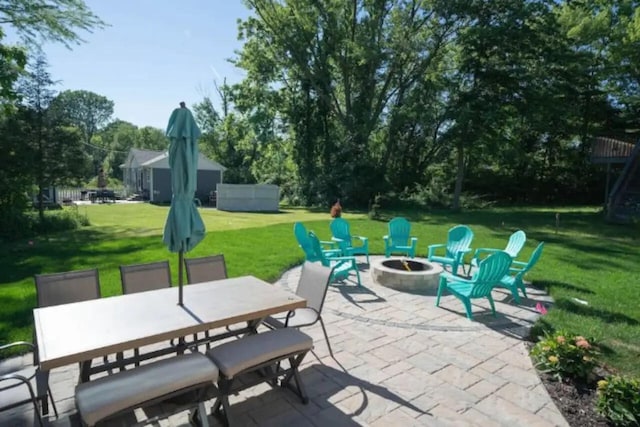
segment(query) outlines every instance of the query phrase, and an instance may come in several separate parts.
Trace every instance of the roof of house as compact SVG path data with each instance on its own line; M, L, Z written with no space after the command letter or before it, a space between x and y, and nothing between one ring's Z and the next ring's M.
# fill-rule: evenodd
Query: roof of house
M149 167L159 169L169 169L168 152L163 152L158 155L152 158L141 164L141 166L145 167ZM201 153L199 153L198 166L198 170L216 170L223 171L227 169L218 163L209 159Z
M141 166L154 168L165 169L169 169L168 158L168 152L132 148L130 152L133 160ZM199 154L198 170L219 170L223 171L227 169L218 163L209 159L201 153ZM124 164L120 166L124 168Z
M130 152L135 160L136 160L138 164L143 164L149 160L154 158L163 153L161 151L149 150L143 149L131 148Z

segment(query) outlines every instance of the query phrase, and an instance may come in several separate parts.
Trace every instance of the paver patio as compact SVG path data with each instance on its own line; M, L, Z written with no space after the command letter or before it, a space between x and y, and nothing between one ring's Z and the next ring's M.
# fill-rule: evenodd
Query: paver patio
M293 393L263 384L231 397L231 408L239 425L254 426L433 426L493 426L510 425L533 426L568 425L548 395L530 361L524 339L539 314L534 307L540 300L550 305L550 299L541 291L529 287L529 299L523 299L522 305L515 305L507 289L494 289L498 317L490 315L488 301L473 300L474 322L466 319L462 302L452 296L443 297L440 308L435 307L435 297L401 292L374 284L363 256L361 266L362 288L350 282L330 286L323 313L335 358L330 356L319 324L303 330L314 337L315 348L302 365L301 374L310 398L309 405L303 405ZM73 392L78 376L77 365L51 372L52 391L60 412L60 420L50 419L51 425L73 425L68 416L74 412ZM0 425L34 425L33 415L28 404L14 410L0 413ZM300 266L283 274L277 285L295 290L300 272ZM184 412L154 423L161 426L183 426L190 425ZM128 425L133 421L130 415L107 425ZM220 425L215 417L208 417L212 426Z

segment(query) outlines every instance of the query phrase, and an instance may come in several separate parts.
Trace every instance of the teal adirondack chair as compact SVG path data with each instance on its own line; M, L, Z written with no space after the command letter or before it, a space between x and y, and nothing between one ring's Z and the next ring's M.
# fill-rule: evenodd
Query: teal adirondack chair
M388 235L383 236L385 247L385 256L389 257L391 253L398 252L404 253L411 258L415 258L415 252L417 244L417 237L410 237L411 231L411 225L409 221L402 217L397 217L388 222Z
M485 248L479 248L475 250L474 255L471 261L471 265L474 267L478 266L480 260L488 255L488 254L500 251L504 251L511 256L514 261L522 249L526 241L526 236L525 232L521 230L517 230L510 236L506 246L504 249Z
M309 232L308 234L311 245L311 249L309 253L305 251L307 260L313 259L320 262L324 266L332 268L333 272L331 278L331 282L342 281L348 278L351 271L355 271L358 286L362 287L358 268L356 258L352 256L336 256L330 257L326 256L321 246L320 241L313 232Z
M308 231L302 223L296 222L294 225L294 235L299 245L305 253L307 261L313 262L321 260L319 258L311 259L308 256L314 256L315 253L313 249L311 240L309 238ZM337 243L332 241L320 241L321 249L325 256L328 257L340 256L342 252Z
M343 252L344 257L345 256L366 255L366 262L369 263L368 238L363 236L351 235L349 223L344 218L336 218L330 222L330 228L332 235L332 240L338 243ZM354 241L358 241L359 244L354 245Z
M508 273L515 273L514 275L506 274L501 280L498 286L504 287L510 289L516 303L520 302L518 290L521 290L525 298L527 298L526 290L523 279L526 274L538 261L542 253L544 242L541 242L532 253L528 262L513 261L513 263Z
M471 306L471 299L486 298L489 300L493 315L496 315L494 302L491 293L493 288L499 285L500 281L508 272L513 259L507 253L500 251L489 256L480 262L479 267L471 279L465 279L446 272L441 274L437 295L436 306L439 306L440 299L444 291L448 291L458 298L463 302L466 312L467 318L472 320L473 316Z
M464 256L471 251L470 246L474 235L471 229L465 225L458 225L448 230L448 238L446 244L439 244L429 245L427 257L429 261L437 262L445 266L450 265L452 274L457 274L459 266L462 266L464 271ZM445 251L444 256L436 255L436 250L444 247Z

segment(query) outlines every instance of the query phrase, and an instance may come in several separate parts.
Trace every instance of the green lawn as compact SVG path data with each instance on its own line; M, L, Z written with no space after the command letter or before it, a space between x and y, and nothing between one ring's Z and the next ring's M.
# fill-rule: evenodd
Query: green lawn
M419 239L419 255L425 256L427 244L444 242L449 227L459 223L469 224L475 232L474 247L503 247L511 231L520 228L527 232L528 240L520 258L526 260L539 241L547 242L541 260L528 277L535 285L547 287L556 301L555 306L543 320L545 326L567 329L579 334L595 337L603 346L603 356L607 364L625 373L640 375L640 272L639 228L605 224L600 213L594 208L507 208L494 208L453 214L449 212L385 212L385 221L371 221L362 213L345 213L344 217L350 221L353 233L369 236L371 253L383 253L382 235L386 233L386 220L395 215L403 215L412 221L414 233ZM78 209L89 216L92 226L73 232L34 239L32 244L26 241L0 247L0 307L0 341L30 339L32 324L31 310L35 304L33 274L99 267L103 296L120 294L118 265L168 259L177 283L177 255L168 252L161 242L161 235L168 208L145 204L121 205L83 205ZM286 208L280 213L229 213L205 208L201 210L208 231L205 239L189 256L195 256L223 252L225 256L230 276L249 274L274 282L282 272L303 260L292 233L292 222L301 221L323 239L330 237L328 212ZM555 229L557 211L560 215L559 229ZM573 298L589 302L584 306Z

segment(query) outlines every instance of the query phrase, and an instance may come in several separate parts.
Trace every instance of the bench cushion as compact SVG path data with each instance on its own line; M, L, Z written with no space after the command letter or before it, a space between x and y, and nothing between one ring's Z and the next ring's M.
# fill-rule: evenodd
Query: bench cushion
M75 395L76 407L80 413L82 420L89 425L93 425L97 422L112 415L130 408L135 408L146 402L153 400L180 390L203 384L216 382L219 374L218 369L212 361L202 354L198 353L186 354L162 360L94 380L77 386Z
M219 368L221 373L227 378L231 378L239 373L268 361L282 358L287 355L308 351L313 348L313 341L311 337L296 329L290 328L284 328L244 337L215 347L208 351L207 354Z

